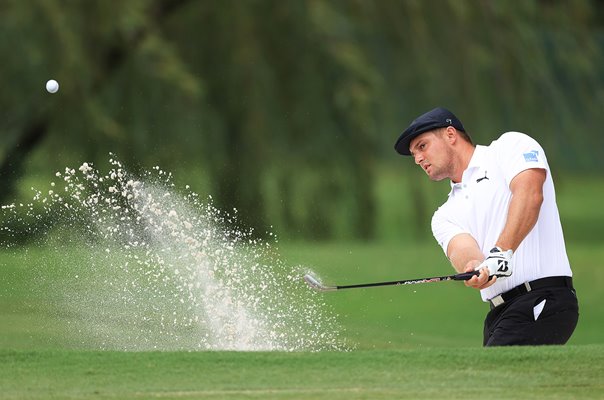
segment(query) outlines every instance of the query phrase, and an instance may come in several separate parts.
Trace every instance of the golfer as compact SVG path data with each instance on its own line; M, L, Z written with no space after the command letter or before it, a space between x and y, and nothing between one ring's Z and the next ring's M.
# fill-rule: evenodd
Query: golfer
M490 311L485 319L483 345L488 346L565 344L572 334L578 321L578 305L557 206L551 172L543 149L535 140L523 133L506 132L488 146L474 145L461 122L454 114L443 108L436 108L416 118L396 141L395 150L402 155L411 155L432 181L450 179L451 189L447 200L434 214L432 220L432 233L457 272L480 271L478 275L466 281L466 285L480 290L482 299L490 304Z

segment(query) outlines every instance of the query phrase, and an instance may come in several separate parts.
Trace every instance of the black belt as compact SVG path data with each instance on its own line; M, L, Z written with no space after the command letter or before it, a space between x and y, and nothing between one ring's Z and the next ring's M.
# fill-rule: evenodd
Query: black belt
M549 287L566 287L573 290L572 278L567 276L556 276L554 277L548 277L535 280L530 282L526 282L516 287L489 300L492 309L509 301L519 296L527 293L533 290Z

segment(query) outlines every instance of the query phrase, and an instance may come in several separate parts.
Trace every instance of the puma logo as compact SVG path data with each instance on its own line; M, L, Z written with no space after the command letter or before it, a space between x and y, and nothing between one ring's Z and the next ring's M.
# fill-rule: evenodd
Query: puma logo
M487 171L485 171L485 176L477 179L476 180L477 183L482 182L480 181L487 179L485 180L489 180L489 178L487 176Z

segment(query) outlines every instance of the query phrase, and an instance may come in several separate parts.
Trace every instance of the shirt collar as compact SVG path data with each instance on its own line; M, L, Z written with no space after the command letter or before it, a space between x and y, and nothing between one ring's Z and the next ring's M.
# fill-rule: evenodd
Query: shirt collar
M476 145L474 152L468 166L464 171L462 175L462 181L463 183L463 178L471 169L478 168L482 165L484 160L487 155L487 146L480 145ZM459 187L460 183L454 183L451 179L450 184L452 192L455 187Z
M486 156L487 151L487 146L477 145L475 148L473 155L467 168L466 171L473 168L476 168L481 166Z

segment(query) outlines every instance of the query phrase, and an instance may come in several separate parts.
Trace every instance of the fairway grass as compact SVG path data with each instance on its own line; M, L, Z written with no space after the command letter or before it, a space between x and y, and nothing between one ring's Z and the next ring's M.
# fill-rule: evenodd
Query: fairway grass
M482 341L483 320L489 307L480 300L479 292L466 288L461 282L443 282L421 285L362 289L329 293L315 293L317 302L325 302L337 317L343 328L341 338L358 350L397 350L448 347L480 348ZM0 251L0 349L27 350L65 349L80 350L99 350L100 346L78 331L86 316L70 313L60 306L61 293L70 290L64 275L71 270L65 267L65 258L74 265L82 258L78 249L58 260L55 253L42 248L29 247L16 252ZM298 265L305 271L311 271L328 285L338 285L444 275L453 272L443 255L435 250L433 243L418 243L412 246L393 243L343 243L321 244L298 243L281 245L280 249L285 265ZM604 299L604 269L595 267L604 256L604 247L569 245L569 255L573 261L574 281L579 295L580 315L578 327L568 344L575 345L604 344L604 308L600 307ZM306 286L300 276L300 285L306 290Z
M303 353L181 352L110 352L63 350L18 351L0 350L0 386L2 399L243 399L516 399L602 398L604 389L604 345L586 345L559 347L462 348Z
M33 247L0 253L0 400L42 399L457 399L604 399L604 310L601 306L603 299L604 269L595 267L604 256L604 246L576 245L569 246L580 301L581 313L578 328L567 346L538 347L482 348L482 320L487 310L476 292L458 282L366 289L316 294L318 301L325 301L343 325L342 338L350 342L354 350L347 352L127 352L103 351L70 328L79 324L81 317L56 307L57 292L51 289L61 285L69 269L63 268L66 259L75 264L80 258L78 249L56 259L56 253ZM287 265L299 265L317 274L327 284L344 284L437 275L451 272L443 255L433 250L434 243L418 243L413 245L345 243L323 244L294 243L280 246L281 254Z

